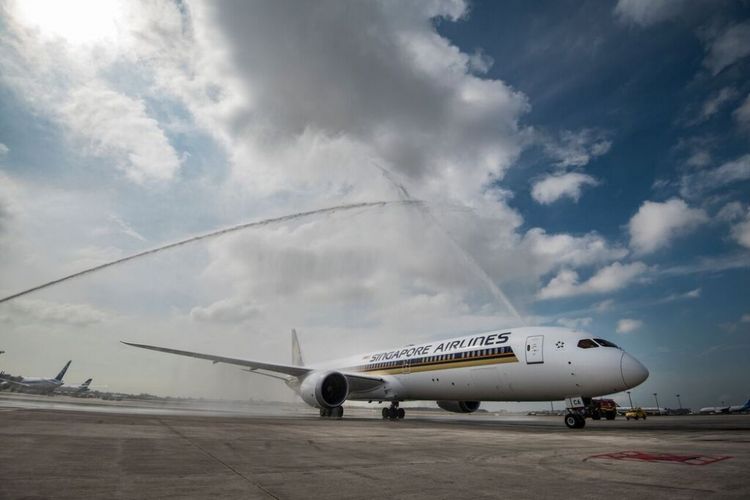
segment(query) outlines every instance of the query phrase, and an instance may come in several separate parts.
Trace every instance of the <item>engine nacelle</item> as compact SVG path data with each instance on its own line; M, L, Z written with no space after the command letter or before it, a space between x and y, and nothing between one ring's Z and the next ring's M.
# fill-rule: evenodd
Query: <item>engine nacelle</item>
M478 410L480 406L480 401L436 401L437 405L442 409L450 412L459 413L472 413Z
M347 378L341 373L334 371L327 372L315 372L307 376L300 385L299 390L299 394L303 401L309 405L318 408L323 408L328 409L340 406L347 399L349 392L349 384Z

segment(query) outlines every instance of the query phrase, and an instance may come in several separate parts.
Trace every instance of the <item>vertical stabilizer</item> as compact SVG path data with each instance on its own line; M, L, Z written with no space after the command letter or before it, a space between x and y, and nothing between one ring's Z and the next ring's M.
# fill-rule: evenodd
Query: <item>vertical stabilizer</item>
M60 381L62 381L64 376L66 373L70 365L72 360L69 360L64 367L60 372L55 378L55 380Z
M88 389L92 381L92 378L89 378L81 384L80 389Z
M295 366L304 366L304 362L302 358L301 352L296 330L292 328L291 332L292 352L292 364Z

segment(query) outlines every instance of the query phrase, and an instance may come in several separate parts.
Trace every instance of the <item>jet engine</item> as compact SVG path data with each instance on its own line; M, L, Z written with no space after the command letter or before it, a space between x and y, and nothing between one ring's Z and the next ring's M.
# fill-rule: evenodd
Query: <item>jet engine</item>
M313 407L329 409L341 406L348 396L349 392L349 384L347 378L341 373L334 371L327 372L314 372L307 376L302 382L299 388L299 393L304 402Z
M459 413L472 413L478 410L480 406L480 401L436 401L437 405L442 409L450 412Z

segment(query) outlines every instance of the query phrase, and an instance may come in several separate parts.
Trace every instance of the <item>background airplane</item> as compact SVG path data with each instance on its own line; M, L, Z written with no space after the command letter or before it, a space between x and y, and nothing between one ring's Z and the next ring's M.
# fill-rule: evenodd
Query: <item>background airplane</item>
M90 378L85 381L79 385L64 385L60 386L57 390L58 393L69 395L79 395L89 391L92 378Z
M735 413L750 412L750 400L742 405L727 406L711 407L705 407L700 409L699 412L701 414L726 414Z
M63 385L63 378L71 363L70 359L58 374L53 378L39 378L21 377L20 381L5 379L3 381L4 386L14 388L22 392L29 392L43 394L51 394L59 387Z
M348 400L390 402L390 406L382 409L383 418L404 418L405 412L398 403L409 400L434 400L443 410L460 413L469 413L478 410L481 401L545 401L566 399L569 411L565 417L567 427L580 428L593 410L592 397L619 392L637 386L648 378L648 371L640 362L611 342L579 331L556 327L524 327L515 329L495 331L358 355L345 359L312 366L303 366L296 333L292 334L293 365L281 365L127 342L122 343L135 347L241 366L252 372L280 378L309 405L318 408L322 417L340 417L344 414L342 404Z

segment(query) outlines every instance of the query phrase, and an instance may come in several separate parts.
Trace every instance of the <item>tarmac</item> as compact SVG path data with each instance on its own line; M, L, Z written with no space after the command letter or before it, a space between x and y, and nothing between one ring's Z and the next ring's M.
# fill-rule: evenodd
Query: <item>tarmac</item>
M343 420L320 419L314 409L276 408L237 409L146 404L97 401L0 393L0 499L165 499L274 499L573 498L579 499L718 498L750 498L750 415L650 417L645 421L588 421L585 429L567 430L561 417L501 416L486 413L465 415L408 410L404 421L383 421L378 408L347 408ZM633 456L632 451L651 455Z

